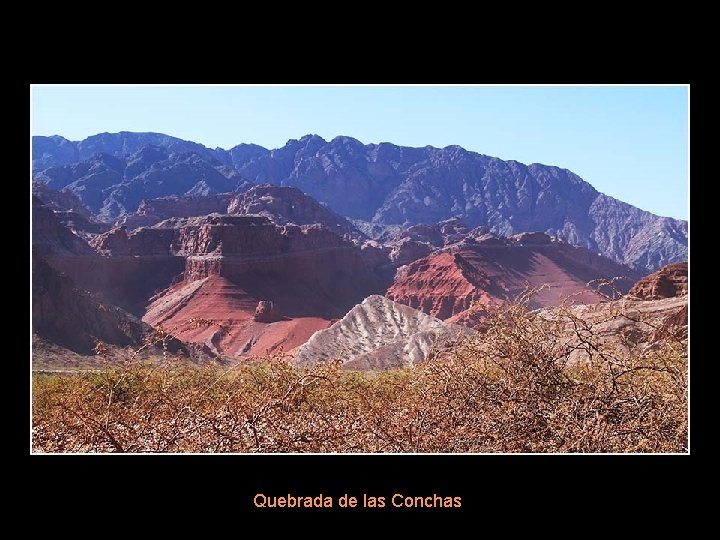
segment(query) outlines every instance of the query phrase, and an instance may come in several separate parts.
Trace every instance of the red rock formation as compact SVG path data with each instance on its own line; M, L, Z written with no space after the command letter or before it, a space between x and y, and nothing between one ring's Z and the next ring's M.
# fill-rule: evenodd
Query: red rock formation
M98 341L123 347L142 344L142 336L151 329L139 320L120 309L104 302L99 298L77 288L71 279L57 271L45 262L37 252L33 255L32 266L32 322L33 332L44 338L81 354L91 354Z
M183 272L185 259L170 254L163 242L169 245L168 231L157 232L128 235L124 228L117 228L95 237L90 246L42 211L33 211L33 249L43 256L51 266L68 276L83 290L102 294L105 300L138 316L142 315L148 298L169 285L174 277Z
M418 242L427 244L436 248L445 246L444 238L440 229L439 225L418 224L410 227L404 231L400 237L400 241L405 238Z
M102 294L109 303L122 307L137 316L142 315L147 299L159 289L167 287L173 278L183 271L184 259L167 254L163 255L141 255L142 251L134 252L127 248L128 239L126 231L120 229L109 232L92 241L93 248L106 239L107 245L123 246L117 250L121 255L112 257L100 255L81 238L60 222L56 214L34 197L32 216L32 237L33 253L43 257L46 262L55 269L67 275L80 289ZM156 253L163 250L156 249Z
M182 278L185 262L184 257L166 256L138 256L132 255L100 256L96 253L80 256L75 255L47 256L48 262L55 268L71 277L76 284L82 289L103 295L109 302L122 308L139 317L143 315L149 298L166 288L175 280Z
M490 301L493 296L499 297L504 295L504 291L495 284L491 284L487 274L480 268L476 268L465 260L468 255L473 256L468 252L456 253L440 252L416 261L398 271L394 283L388 290L386 296L393 300L444 320L471 307L473 302Z
M173 255L169 247L175 236L175 231L171 229L158 229L140 228L128 233L127 227L121 226L99 235L90 241L90 245L102 254L119 256L124 255L137 255L141 256L160 255Z
M297 188L275 186L268 184L251 187L246 191L235 196L229 203L227 207L227 214L260 215L270 218L274 223L282 225L292 224L301 225L320 224L339 235L347 234L359 237L363 236L352 226L348 220L336 214L307 195Z
M109 255L163 255L186 256L216 254L229 255L239 255L245 258L256 255L270 256L311 249L349 247L354 245L321 225L291 226L276 226L267 217L236 215L210 215L202 217L178 218L166 220L150 228L141 228L130 231L124 226L114 228L94 239L90 244L100 252Z
M368 245L358 246L319 225L293 226L278 226L263 216L211 215L203 217L173 218L162 222L153 227L129 231L124 227L117 227L93 239L91 243L96 253L86 246L82 256L67 254L49 259L52 265L69 275L84 289L104 293L112 302L141 315L150 296L169 286L181 272L186 282L217 275L243 280L254 280L256 275L264 274L280 282L279 290L287 289L286 283L297 280L315 283L306 285L324 298L337 299L333 309L327 300L320 302L322 313L332 317L340 316L367 294L382 292L392 279L387 251ZM295 302L293 292L288 291L289 303L296 305L290 312L301 312L306 316L316 316L318 301ZM260 295L255 301L267 299L276 300L275 296ZM279 306L286 313L284 299ZM38 234L48 228L37 227ZM46 237L39 234L36 239L40 241Z
M370 294L384 291L392 279L392 268L384 251L369 245L359 247L319 225L297 226L276 226L267 217L212 215L201 218L169 220L149 229L140 229L129 234L125 231L105 235L94 244L107 253L126 252L134 246L146 246L152 250L163 246L167 255L182 258L185 262L184 279L153 298L144 318L146 322L176 329L182 339L206 344L227 355L264 354L264 347L297 347L315 331L328 325L331 319L341 317L354 305ZM206 329L192 327L191 321L199 317L214 320L227 330L227 335ZM163 238L161 243L141 239L145 237ZM265 305L258 302L270 302L272 306L268 314Z
M117 227L93 239L91 245L101 256L90 252L81 257L68 255L51 259L51 264L69 275L83 288L105 294L112 302L141 315L149 297L170 285L181 272L186 282L217 275L243 280L256 280L254 276L265 274L280 283L278 290L287 290L287 282L308 280L308 288L327 300L295 302L297 295L290 291L280 305L286 315L285 304L293 304L289 313L316 316L319 308L323 316L338 317L367 294L382 292L392 279L386 251L367 245L360 247L319 225L293 226L278 226L262 216L211 215L203 217L173 218L162 222L153 227L129 231L124 227ZM254 300L276 299L277 292L270 296L261 295Z
M509 245L523 235L518 235L512 239L500 238L490 233L488 227L484 226L469 230L462 219L454 218L431 225L426 224L414 225L397 234L392 241L388 242L391 249L389 256L391 261L397 266L405 265L428 255L433 251L445 247L464 245L474 245L480 243L490 245ZM524 233L529 234L543 235L550 243L550 237L541 233Z
M267 323L276 322L283 319L278 307L273 301L260 301L257 305L253 319L257 322L263 322Z
M116 222L116 226L126 226L130 231L139 227L149 227L171 218L181 218L205 216L211 214L256 215L266 217L278 225L302 225L321 224L341 236L346 234L358 239L364 239L363 235L356 230L348 220L336 214L296 188L274 186L267 184L253 187L240 194L231 193L203 196L172 196L142 201L137 211L122 217Z
M38 198L33 195L32 202L32 242L34 250L41 255L47 256L54 254L60 255L83 254L89 254L93 252L84 239L74 233L60 221L58 215Z
M631 296L647 300L654 300L684 295L688 293L688 262L668 264L659 270L643 278L635 284L629 292Z
M686 304L674 312L664 317L653 333L651 341L656 342L670 339L673 340L682 340L688 338L688 305Z
M429 255L433 248L426 243L413 240L409 238L403 238L402 240L394 244L389 256L391 261L398 266L406 265L416 260Z
M90 212L73 193L54 190L39 182L33 182L33 195L34 199L33 206L44 205L46 209L53 212L58 222L65 226L71 232L87 241L94 235L107 231L111 226L106 223L96 221Z
M243 279L231 279L214 274L202 279L173 285L153 299L143 320L152 325L161 324L184 341L208 345L214 352L229 356L262 355L282 348L289 350L303 344L314 332L329 327L331 317L312 315L332 308L335 303L326 298L313 282L308 280L293 280L286 276L280 278L259 273L247 276ZM259 298L276 298L272 302L288 316L277 322L258 322L254 320ZM213 325L198 325L193 322L199 319L213 321ZM302 304L307 304L302 312Z
M79 198L70 192L65 192L52 189L40 182L32 182L32 191L33 195L49 208L56 212L72 212L86 219L91 217L90 211L84 206Z
M140 227L148 227L170 218L202 216L213 213L225 214L229 203L234 197L232 193L201 196L172 196L143 200L136 211L121 218L116 222L116 226L125 226L130 230Z
M506 301L515 297L529 287L549 286L537 294L532 302L535 307L556 305L572 294L572 301L590 303L604 300L603 296L586 287L587 282L601 277L632 276L633 272L628 268L579 248L559 242L552 242L545 234L521 235L511 240L485 236L476 241L462 242L418 260L398 270L395 281L385 294L391 299L423 311L438 318L473 325L482 315L482 307L472 306ZM631 281L626 279L616 285L627 290Z

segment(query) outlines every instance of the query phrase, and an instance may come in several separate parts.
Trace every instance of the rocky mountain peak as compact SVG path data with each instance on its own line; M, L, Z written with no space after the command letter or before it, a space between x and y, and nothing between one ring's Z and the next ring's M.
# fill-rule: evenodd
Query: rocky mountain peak
M142 199L173 195L220 193L243 189L244 183L259 184L267 183L297 188L343 217L371 223L366 230L377 230L381 236L388 227L409 227L425 223L432 224L460 217L469 229L485 225L495 234L509 236L535 230L604 255L636 268L652 270L687 258L687 222L656 216L598 192L577 175L561 167L501 160L456 146L412 148L385 143L365 145L352 137L338 136L328 142L315 134L288 141L283 147L270 151L255 145L239 145L230 150L210 150L202 145L155 133L102 134L75 143L60 138L38 137L33 139L35 166L49 165L34 178L52 188L73 191L90 210L111 219L134 211ZM150 170L142 167L143 160L127 159L148 144L163 147L170 157L155 162ZM125 161L123 166L106 162L99 168L84 162L100 152Z

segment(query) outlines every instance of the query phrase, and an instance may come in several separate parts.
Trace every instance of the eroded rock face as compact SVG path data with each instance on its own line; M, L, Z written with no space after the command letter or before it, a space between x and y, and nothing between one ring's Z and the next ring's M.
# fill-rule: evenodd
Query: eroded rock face
M263 216L229 215L211 215L206 217L172 219L147 229L114 232L122 240L118 242L106 234L97 248L106 248L109 253L130 253L134 247L162 245L167 253L184 261L183 279L173 284L152 299L144 318L146 322L179 329L178 336L187 341L202 343L225 355L242 356L264 354L279 347L292 348L299 346L316 330L327 327L330 320L340 317L369 294L383 292L392 281L393 269L385 251L371 245L359 246L320 225L280 226ZM193 328L189 323L197 317L212 319L228 331ZM158 244L143 240L144 235L162 239Z
M282 320L282 316L279 307L272 301L260 301L255 311L254 320L258 322L270 323Z
M276 224L285 225L291 224L298 225L320 224L339 235L350 234L363 237L348 220L336 214L296 188L275 186L268 184L253 187L242 193L235 196L229 203L227 209L227 214L246 214L266 216Z
M540 232L527 232L511 236L510 239L520 244L527 245L546 245L551 244L552 240L550 236L544 233Z
M622 357L660 347L669 342L679 345L687 338L688 308L687 297L683 296L656 300L643 300L627 296L619 300L592 304L580 304L569 307L572 315L585 321L591 329L592 341L603 343L606 351L614 349L614 354ZM590 360L592 349L587 347L588 331L578 331L577 324L558 308L552 307L538 311L538 316L545 319L564 323L568 348L571 352L569 358L571 362L580 362Z
M36 207L40 202L48 209L52 211L59 222L64 225L71 231L85 240L89 240L92 236L106 231L110 228L109 224L97 221L91 213L82 203L78 197L71 193L54 190L39 182L33 182L32 187L33 197L37 200L32 203Z
M589 281L601 278L622 277L615 285L625 292L637 276L633 270L583 249L560 242L551 242L549 237L541 233L511 239L500 238L489 234L480 236L472 243L462 242L432 253L398 270L393 284L386 293L389 298L444 320L472 325L482 313L477 306L511 300L530 287L537 288L548 285L536 294L533 301L534 308L556 305L569 298L573 302L597 302L605 298L587 285Z
M59 254L88 254L93 252L85 240L71 231L68 227L63 224L57 214L37 197L33 195L32 204L32 241L35 251L42 255Z
M664 317L652 335L651 342L657 342L665 340L683 340L688 338L688 306L686 302L682 307Z
M460 241L468 235L469 231L463 220L456 218L447 220L434 224L422 224L414 225L406 229L402 234L401 238L408 238L415 241L425 243L435 248L443 247Z
M466 328L450 325L416 310L392 301L382 296L373 294L354 307L340 320L327 329L315 333L298 351L296 362L301 365L339 360L346 369L366 370L371 369L385 369L411 366L425 361L433 348L440 350L468 333Z
M216 254L220 255L257 256L281 255L286 253L316 249L351 248L355 246L326 227L318 224L299 226L292 225L278 226L267 217L252 215L227 215L214 214L205 216L184 218L172 218L161 222L152 227L144 227L130 231L124 226L116 227L94 239L91 244L96 250L109 255L169 255L186 256Z
M52 211L40 211L35 217L39 220L34 239L40 246L50 244L50 264L71 277L80 288L100 293L111 303L125 308L152 324L175 329L179 338L225 355L256 355L280 347L295 348L370 294L383 292L391 282L394 270L388 258L388 250L369 242L359 245L338 235L322 225L276 225L268 217L243 215L211 215L199 217L170 218L153 226L133 230L120 226L97 236L79 253L72 244L81 241L55 220ZM198 328L191 322L200 319L216 319L218 327Z
M392 279L392 270L386 251L369 245L358 246L320 225L278 226L263 216L223 215L168 219L154 226L130 231L125 227L117 227L94 238L90 244L102 257L93 257L51 260L53 265L72 276L80 285L90 290L110 294L113 301L137 314L142 300L178 281L178 273L183 281L189 282L215 275L255 282L264 282L265 277L282 282L282 289L294 305L306 305L311 314L317 302L297 300L298 295L287 291L293 280L310 280L320 285L305 285L301 296L306 297L309 291L315 290L322 295L323 312L335 316L337 310L345 310L368 294L384 291ZM274 297L259 297L254 302L267 299L277 301ZM335 302L335 309L328 309Z
M393 246L389 256L391 261L398 266L405 265L430 254L433 249L431 246L426 243L413 240L409 238L404 238Z
M39 254L35 253L33 258L32 273L32 299L33 305L32 318L33 332L73 351L83 354L91 354L98 341L123 347L142 344L142 336L151 330L148 326L130 314L78 288L71 279L49 266Z
M247 215L266 217L276 225L307 225L320 224L341 237L346 235L358 242L366 241L367 237L360 232L346 219L334 213L296 188L273 186L268 184L253 187L239 194L230 193L202 196L172 196L146 200L142 201L136 212L125 215L116 221L116 226L125 226L130 230L140 227L149 227L172 218L197 217L212 214Z
M443 221L436 224L421 224L412 226L401 232L396 239L388 243L392 248L390 255L392 262L398 266L405 265L428 255L438 249L460 243L475 243L475 239L479 234L488 232L488 228L479 228L470 232L462 219L455 218Z
M32 187L32 192L42 203L55 212L73 212L84 218L88 219L92 216L89 211L82 203L78 197L71 193L54 190L39 182L33 182Z
M124 226L130 230L142 227L149 227L168 219L173 218L202 216L214 213L225 214L229 203L234 195L230 193L201 196L173 196L144 200L140 204L136 212L125 215L116 222L116 226Z
M653 273L643 278L635 284L629 292L631 296L647 300L655 300L674 297L684 295L688 293L688 266L687 262L668 265Z

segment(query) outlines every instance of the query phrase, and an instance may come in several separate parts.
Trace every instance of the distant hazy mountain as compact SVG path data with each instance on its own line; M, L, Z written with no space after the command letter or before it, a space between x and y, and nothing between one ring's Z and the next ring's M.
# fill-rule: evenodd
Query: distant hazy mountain
M143 147L149 145L163 146L168 153L177 152L194 152L209 158L216 158L215 153L202 145L162 134L154 133L143 133L121 132L116 134L104 133L95 135L78 142L73 142L57 135L52 137L34 136L32 141L33 155L33 169L38 170L53 166L70 164L89 159L96 154L102 153L117 157L124 157L135 153Z
M364 145L351 137L338 137L329 142L313 134L289 142L282 148L270 150L254 145L240 145L228 150L209 148L157 133L100 134L76 143L59 137L33 137L34 168L52 167L36 174L35 179L74 193L92 210L113 218L136 210L141 200L160 196L205 194L244 189L244 179L254 184L266 183L297 187L343 216L377 225L366 230L381 230L384 226L433 223L460 216L470 228L486 224L494 233L509 235L527 231L543 231L635 267L655 269L667 263L687 259L687 222L651 214L598 192L574 173L558 167L505 161L466 150L458 146L411 148L385 143Z
M119 157L106 153L95 154L85 161L48 168L35 174L34 180L45 184L52 189L68 191L74 194L94 213L106 218L113 218L136 211L142 200L172 195L205 195L235 191L240 187L248 187L233 168L225 166L211 156L207 157L194 151L181 153L171 152L164 146L146 145L130 155Z

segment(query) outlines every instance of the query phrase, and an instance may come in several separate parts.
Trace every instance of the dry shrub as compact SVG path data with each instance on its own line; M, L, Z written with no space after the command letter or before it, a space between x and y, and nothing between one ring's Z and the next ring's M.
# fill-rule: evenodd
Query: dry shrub
M490 309L481 334L460 344L447 361L427 364L425 379L417 384L428 386L422 398L451 413L432 416L445 420L432 430L445 439L445 445L457 451L518 452L682 452L687 450L688 436L687 363L687 342L672 339L650 347L623 334L609 340L596 330L611 321L629 316L614 306L607 310L605 316L594 320L582 319L567 304L550 313L528 311L531 293L520 298L515 304L499 309ZM650 321L635 320L641 334L655 329ZM433 380L445 380L441 392ZM433 437L433 446L437 449L438 437Z
M583 321L568 307L559 308L551 317L528 311L529 295L504 308L490 307L481 332L416 368L374 373L342 371L340 361L304 368L295 367L277 355L260 364L239 365L231 368L178 366L170 358L154 363L132 361L97 373L39 376L33 380L33 447L36 452L686 452L688 443L687 342L682 339L647 348L625 341L610 344L595 333L598 322Z

